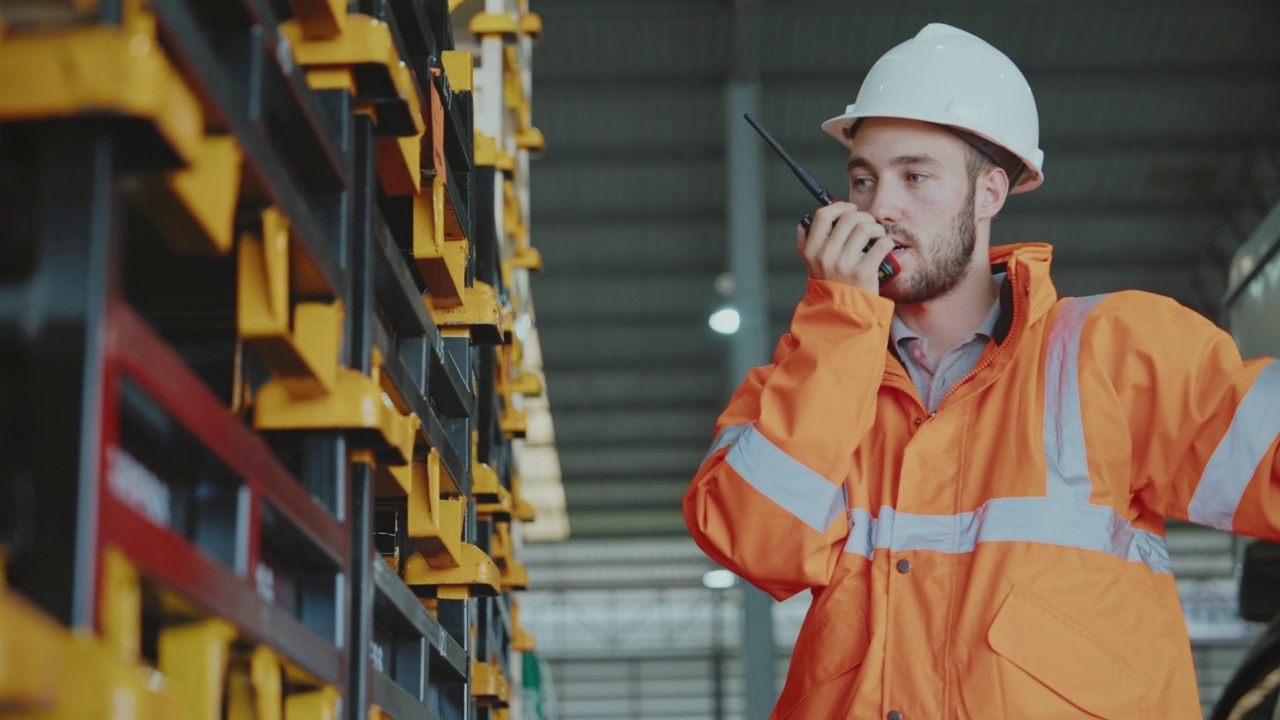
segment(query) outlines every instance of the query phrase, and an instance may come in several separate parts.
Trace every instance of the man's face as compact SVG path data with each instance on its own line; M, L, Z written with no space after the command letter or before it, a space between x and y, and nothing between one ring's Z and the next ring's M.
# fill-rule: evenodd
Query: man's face
M854 136L848 168L850 181L850 201L860 209L872 214L898 246L893 253L901 272L880 289L882 295L903 304L925 302L949 293L974 266L976 235L974 208L974 186L966 166L967 144L944 129L928 123L906 120L871 118L862 123Z

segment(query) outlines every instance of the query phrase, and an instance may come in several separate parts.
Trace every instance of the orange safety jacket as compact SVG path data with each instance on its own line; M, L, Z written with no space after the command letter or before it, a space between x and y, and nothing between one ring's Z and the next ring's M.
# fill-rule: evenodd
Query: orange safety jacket
M697 543L715 560L779 600L809 588L813 596L773 718L824 719L1202 718L1191 651L1164 537L1163 517L1177 517L1235 533L1280 539L1280 362L1242 361L1231 338L1197 314L1166 298L1135 291L1059 300L1049 277L1051 246L1028 244L991 249L993 272L1006 271L1003 320L977 365L930 415L888 342L894 303L848 285L813 279L769 365L751 371L718 421L716 439L684 498L685 519Z

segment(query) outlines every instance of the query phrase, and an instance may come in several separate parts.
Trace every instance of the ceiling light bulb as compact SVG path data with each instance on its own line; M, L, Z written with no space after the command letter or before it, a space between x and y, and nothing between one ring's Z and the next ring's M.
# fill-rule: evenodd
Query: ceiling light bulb
M736 333L740 327L741 321L740 316L737 310L733 308L724 308L713 313L710 317L708 322L711 328L718 333L728 335Z
M710 589L727 589L732 587L737 583L737 578L731 571L723 569L716 569L705 573L702 579L704 586Z

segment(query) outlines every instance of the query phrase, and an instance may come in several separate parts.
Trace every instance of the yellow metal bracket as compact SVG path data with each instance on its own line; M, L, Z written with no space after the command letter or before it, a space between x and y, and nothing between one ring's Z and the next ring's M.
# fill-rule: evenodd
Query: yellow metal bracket
M346 10L347 0L288 0L294 16L301 27L303 36L308 39L323 39L330 38L341 33L345 30L347 14Z
M532 652L536 650L536 641L534 635L526 628L522 626L519 620L520 610L520 604L512 600L510 609L512 624L512 637L511 648L519 652Z
M528 421L526 413L509 405L503 408L499 416L499 421L501 429L504 435L509 438L523 438L527 436L528 428Z
M470 21L468 29L471 34L483 38L499 37L506 42L514 41L519 28L515 17L505 13L477 13Z
M237 322L240 335L258 354L290 395L301 398L314 398L333 392L337 383L343 310L340 302L293 302L291 296L291 277L290 228L288 220L273 207L263 211L261 234L247 233L241 237L238 259L238 292Z
M491 538L491 552L495 562L501 573L501 583L504 592L523 590L527 590L529 585L527 567L513 557L510 529L510 524L509 520L494 523L495 531Z
M310 397L295 397L284 382L274 379L263 385L254 402L254 426L260 430L306 430L337 429L370 431L379 441L380 462L389 465L411 463L415 439L421 423L415 413L403 414L383 387L381 354L375 348L372 359L372 378L350 368L339 368L333 391L325 395Z
M465 498L441 500L442 511L441 518L451 523L451 514L456 514L458 518L456 566L446 567L433 567L427 558L419 554L411 555L404 564L404 582L411 587L426 587L440 599L460 599L497 596L501 591L499 571L492 558L475 546L461 541L461 517L465 510Z
M516 123L515 142L518 149L539 153L545 151L546 142L543 133L531 124L531 103L525 91L524 79L520 67L515 47L506 47L504 54L504 102L508 109L515 115Z
M234 664L229 671L227 701L227 720L283 720L283 707L284 691L282 677L282 666L279 658L268 646L260 645L253 650L247 661Z
M529 126L517 131L515 138L517 148L535 153L541 153L545 151L546 147L546 142L544 134L536 127Z
M465 239L453 240L448 238L444 222L446 189L444 176L438 175L433 179L431 191L417 194L413 201L413 251L415 260L435 305L442 308L462 306L465 293L465 271L469 256L469 244Z
M535 519L536 512L532 504L523 497L522 490L522 479L519 473L513 471L511 478L511 489L513 500L512 516L514 520L531 521Z
M539 251L531 247L522 247L516 249L511 260L516 267L536 272L542 272L544 264L543 257Z
M541 18L538 14L530 12L525 12L520 16L519 25L521 31L527 36L534 40L540 40L543 32L543 23Z
M474 85L474 57L471 52L462 50L446 50L441 52L441 64L449 85L456 92L472 92Z
M507 388L509 392L523 395L526 397L534 397L543 395L544 389L541 381L536 374L528 373L521 373L518 378L509 381Z
M5 717L40 718L112 718L118 716L122 707L128 709L128 717L140 720L197 716L184 714L174 681L144 664L123 660L117 640L72 632L19 596L0 588L0 705Z
M335 688L325 686L311 691L291 693L285 697L284 720L336 720L339 695Z
M458 568L462 561L462 529L465 513L465 501L461 498L441 498L441 478L444 471L438 452L433 448L424 462L414 464L413 485L408 496L407 521L408 536L427 565L434 568Z
M443 329L467 329L474 343L498 345L504 342L509 323L493 288L485 283L476 280L473 287L463 289L461 305L442 307L431 294L424 298L434 322Z
M341 32L327 35L308 35L306 26L300 18L280 24L280 28L292 46L298 64L308 69L308 84L315 89L346 89L356 98L359 111L371 115L376 125L388 106L407 114L413 125L412 131L394 136L380 135L375 142L376 165L384 190L392 196L413 194L421 189L421 145L426 126L423 115L424 99L419 95L412 71L399 54L387 24L367 14L344 15L346 25ZM369 70L375 70L380 77L367 85L361 81ZM394 88L395 98L385 97L381 88L388 86Z
M473 462L472 469L472 496L476 503L476 515L498 519L510 519L513 507L513 502L511 492L501 486L497 473L487 465L477 462Z
M230 645L237 633L231 625L217 618L164 628L159 633L158 651L160 671L181 687L182 717L188 720L215 720L221 718L224 682Z
M176 252L226 255L232 250L234 235L234 218L240 190L242 152L234 139L226 136L205 136L193 149L194 155L185 168L159 175L147 175L131 181L127 189L139 207L159 230L166 243Z
M141 657L142 617L142 594L140 578L137 570L117 547L109 547L102 550L102 575L99 602L99 615L103 638L108 646L117 649L121 661L136 662Z
M346 17L346 27L341 33L329 38L307 38L300 22L294 19L280 24L280 28L292 46L297 63L311 72L362 67L378 69L383 85L389 83L396 93L396 103L401 104L412 120L415 130L412 134L421 134L425 129L421 108L423 103L415 85L412 71L398 54L389 26L376 18L362 14L351 14ZM382 101L373 88L366 89L359 84L360 73L356 73L356 99L372 103ZM376 123L377 115L376 108L372 108Z
M505 707L509 705L510 693L509 681L502 673L500 667L496 664L473 660L471 664L471 696L479 705Z
M28 121L96 114L108 114L149 120L182 160L190 164L199 154L204 135L204 114L199 100L166 57L158 41L154 16L140 12L130 14L120 26L95 25L45 33L9 34L0 41L0 121Z

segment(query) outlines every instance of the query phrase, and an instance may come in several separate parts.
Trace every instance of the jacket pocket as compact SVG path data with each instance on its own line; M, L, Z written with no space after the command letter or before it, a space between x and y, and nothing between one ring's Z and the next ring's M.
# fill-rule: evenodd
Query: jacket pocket
M1123 660L1122 652L1061 612L1033 596L1013 588L988 630L988 642L994 651L1059 696L1081 710L1101 718L1131 718L1146 716L1141 709L1150 704L1150 683L1143 675Z
M803 707L817 707L827 711L831 709L826 700L816 706L811 701L837 691L837 680L850 682L856 674L851 672L863 663L869 644L866 616L861 603L856 598L838 602L817 614L806 617L792 654L785 685L773 712L770 717L781 720L790 717L812 717L807 714L795 714Z

